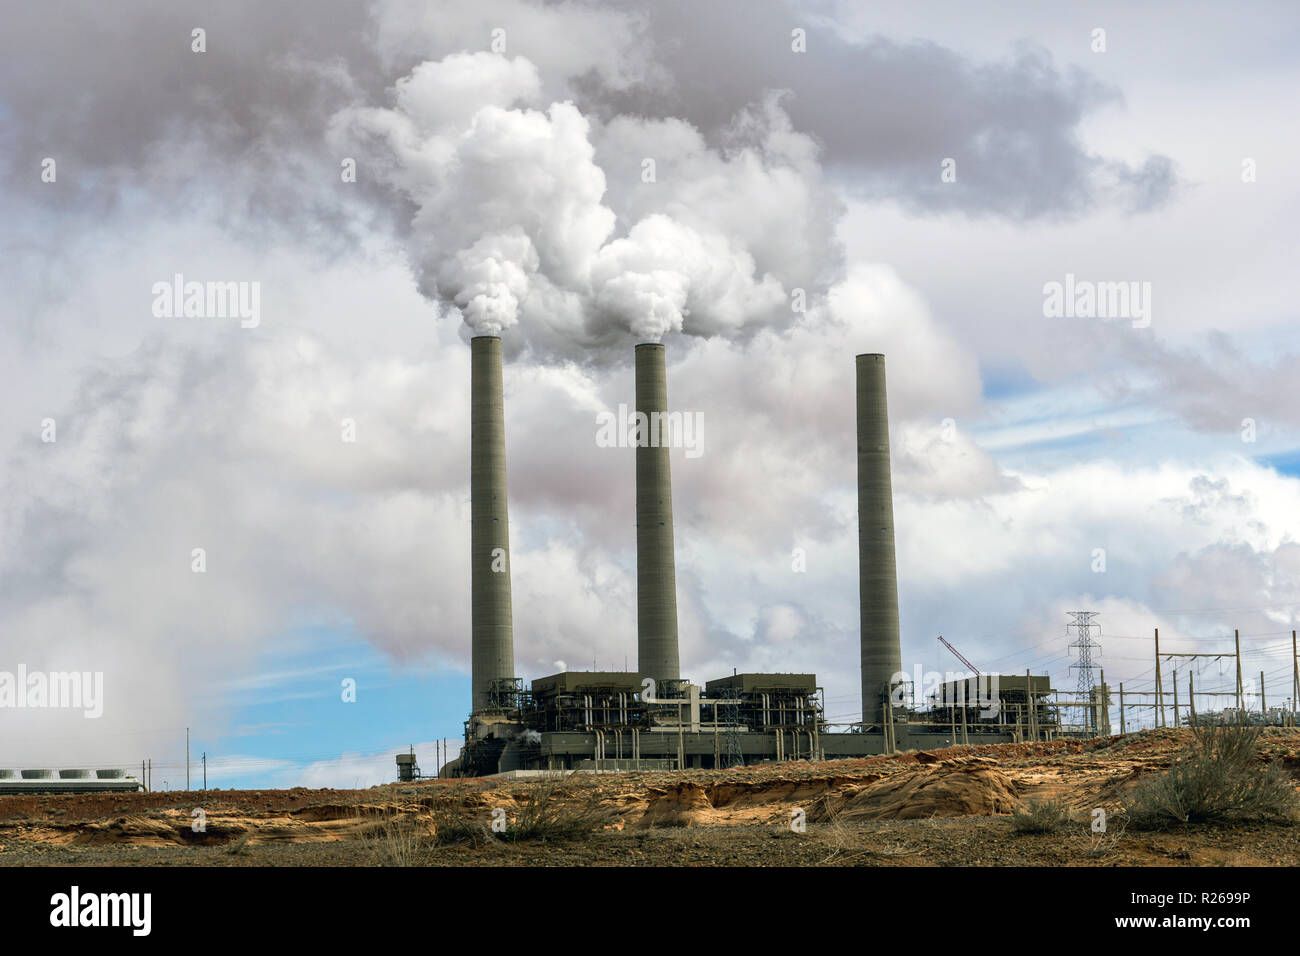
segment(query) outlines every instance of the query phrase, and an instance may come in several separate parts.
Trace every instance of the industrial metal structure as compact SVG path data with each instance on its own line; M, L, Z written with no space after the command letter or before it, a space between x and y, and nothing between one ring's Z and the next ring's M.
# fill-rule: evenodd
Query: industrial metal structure
M106 793L138 792L144 788L139 780L122 769L20 769L0 769L0 794L8 795L21 794Z
M444 776L476 776L509 771L576 769L607 770L714 768L761 761L853 757L963 743L1048 739L1062 730L1060 707L1046 677L977 675L972 686L956 680L919 706L902 671L884 356L870 353L856 357L862 719L852 724L831 724L825 716L824 694L814 674L736 673L697 684L680 677L669 444L664 430L668 412L665 354L662 344L639 344L635 350L635 405L639 427L635 457L638 608L637 635L638 669L630 672L567 671L534 680L528 688L514 672L509 565L491 565L509 554L500 339L480 335L472 339L472 404L471 451L473 704L460 757L441 768ZM401 773L413 773L414 757L399 754Z
M421 779L422 775L412 747L409 753L396 755L396 762L398 770L398 782L410 782Z
M690 767L710 768L744 762L817 757L821 752L820 736L825 725L821 690L812 674L739 674L707 682L704 687L685 681L676 683L670 696L649 693L650 681L638 672L564 672L533 680L531 690L520 693L513 706L500 708L493 737L467 742L458 771L469 776L523 769L670 769Z
M1066 625L1067 634L1073 627L1077 634L1076 640L1069 645L1069 650L1077 650L1077 662L1069 668L1078 672L1077 695L1086 699L1096 685L1091 671L1097 667L1092 661L1092 652L1094 648L1100 651L1100 644L1092 639L1093 628L1100 630L1100 626L1095 621L1098 612L1090 611L1067 611L1073 621ZM1091 724L1093 730L1097 725Z

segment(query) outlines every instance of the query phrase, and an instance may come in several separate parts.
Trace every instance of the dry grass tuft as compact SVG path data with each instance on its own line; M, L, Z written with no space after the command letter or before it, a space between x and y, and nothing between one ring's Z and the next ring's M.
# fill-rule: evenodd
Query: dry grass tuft
M545 779L530 785L523 800L505 829L495 835L508 842L519 842L532 840L551 841L579 839L601 829L611 821L613 814L604 804L602 791L594 784L580 784L570 788L555 779Z
M387 815L362 835L362 842L376 866L420 866L428 864L437 845L434 837L426 826L413 816L405 814Z
M1070 821L1071 814L1068 806L1063 800L1051 799L1043 801L1030 801L1024 810L1017 808L1012 815L1012 830L1018 834L1038 834L1055 832Z

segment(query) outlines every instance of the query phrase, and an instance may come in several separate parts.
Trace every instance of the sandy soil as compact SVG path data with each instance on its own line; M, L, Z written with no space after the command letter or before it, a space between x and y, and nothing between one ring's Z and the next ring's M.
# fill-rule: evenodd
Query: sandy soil
M0 796L0 865L487 865L826 865L937 866L970 865L1297 865L1300 861L1300 825L1254 824L1182 827L1177 832L1149 833L1110 826L1104 835L1090 831L1091 810L1099 806L1113 814L1142 776L1164 769L1190 738L1187 730L1162 730L1092 741L970 747L856 760L761 765L731 770L573 776L557 783L493 780L431 781L351 791L307 789L104 795ZM594 814L599 827L587 835L504 842L486 832L494 811L511 822L540 802L565 813ZM1030 800L1061 798L1075 810L1075 820L1053 834L1015 834L1009 814ZM1300 784L1300 731L1269 730L1263 740L1261 760L1279 761ZM469 841L436 846L438 832L471 823L477 835ZM194 808L202 808L206 826L198 833L192 826Z

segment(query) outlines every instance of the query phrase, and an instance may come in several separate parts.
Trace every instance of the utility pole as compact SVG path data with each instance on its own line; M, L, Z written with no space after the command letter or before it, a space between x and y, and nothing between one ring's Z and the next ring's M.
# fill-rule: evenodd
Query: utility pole
M1104 674L1104 667L1099 672L1102 698L1101 705L1102 721L1103 725L1101 729L1101 733L1106 736L1110 736L1112 727L1110 717L1109 693Z
M1038 732L1036 720L1036 708L1031 689L1031 678L1030 671L1027 667L1026 672L1026 700L1029 711L1028 717L1032 740L1038 742Z
M203 789L205 793L207 788L206 783L206 752L203 752L202 756L203 778Z
M1179 725L1179 713L1178 692L1177 669L1174 667L1172 676L1173 690L1173 724L1176 729Z
M1121 734L1126 734L1126 727L1125 708L1123 682L1119 683L1120 714L1120 726Z
M1190 725L1196 726L1196 715L1194 699L1194 671L1189 673L1189 703Z
M187 726L186 731L186 790L190 791L190 730Z
M1292 633L1293 649L1293 683L1292 706L1292 725L1294 726L1296 722L1297 701L1300 696L1300 657L1297 656L1297 642L1296 631L1294 628Z
M1243 693L1244 691L1241 664L1239 636L1239 630L1234 628L1235 655L1237 686L1237 706L1239 714L1243 706Z
M1155 633L1155 678L1156 700L1157 716L1156 714L1155 727L1163 726L1163 696L1161 676L1159 644L1159 634L1158 627L1154 629Z
M1264 675L1264 671L1260 671L1260 688L1261 710L1261 714L1266 717L1267 713Z

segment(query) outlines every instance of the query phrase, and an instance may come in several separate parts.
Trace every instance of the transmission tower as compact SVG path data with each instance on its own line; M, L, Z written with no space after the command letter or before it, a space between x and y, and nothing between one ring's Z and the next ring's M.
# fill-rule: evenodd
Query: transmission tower
M1068 646L1072 650L1077 650L1077 661L1069 667L1077 672L1076 692L1085 709L1085 727L1094 734L1099 732L1095 710L1091 705L1093 689L1096 685L1092 675L1092 670L1100 666L1093 663L1093 650L1100 656L1101 644L1093 639L1094 628L1098 636L1102 629L1094 620L1098 613L1094 611L1072 611L1067 613L1073 618L1072 622L1066 625L1067 635L1074 629L1077 638Z

